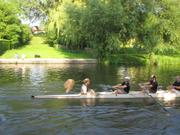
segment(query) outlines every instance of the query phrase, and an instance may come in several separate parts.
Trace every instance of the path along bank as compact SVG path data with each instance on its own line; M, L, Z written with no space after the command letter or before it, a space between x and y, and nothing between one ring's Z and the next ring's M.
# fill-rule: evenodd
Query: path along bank
M26 59L0 59L0 64L96 64L97 62L97 60L95 59L63 59L47 58L28 58Z

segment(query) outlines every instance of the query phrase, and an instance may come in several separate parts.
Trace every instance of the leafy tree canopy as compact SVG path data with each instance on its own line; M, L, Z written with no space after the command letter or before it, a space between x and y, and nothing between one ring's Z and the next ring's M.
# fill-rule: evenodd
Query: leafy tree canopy
M153 51L153 47L154 48L159 45L166 45L177 46L178 44L179 33L178 29L179 25L179 20L180 18L177 5L179 4L179 0L168 0L170 1L162 0L161 1L157 0L150 1L144 0L64 0L59 2L56 6L49 11L48 30L48 40L57 43L64 45L68 48L83 48L88 47L94 49L94 50L99 58L104 58L112 54L118 53L121 48L129 45L135 48L141 48L149 52Z
M10 40L12 45L14 45L14 47L18 47L20 45L24 44L29 41L30 35L30 30L28 26L22 25L20 20L17 15L19 14L19 12L15 6L11 3L1 0L0 1L0 39L3 39Z
M147 52L151 52L155 50L159 47L172 48L178 48L179 44L180 28L180 14L179 10L180 6L180 0L154 0L150 1L146 0L23 0L25 1L17 0L7 0L14 4L19 9L18 13L19 17L22 17L28 19L33 22L35 20L44 20L47 27L47 41L52 44L57 43L62 45L69 49L79 49L90 48L94 50L94 54L99 58L105 58L112 54L116 54L121 52L122 48L128 47L141 49ZM21 31L14 26L7 29L8 30L16 29L14 30L17 32ZM0 24L0 29L5 28L4 24ZM14 19L17 23L19 20ZM12 21L11 17L8 19Z

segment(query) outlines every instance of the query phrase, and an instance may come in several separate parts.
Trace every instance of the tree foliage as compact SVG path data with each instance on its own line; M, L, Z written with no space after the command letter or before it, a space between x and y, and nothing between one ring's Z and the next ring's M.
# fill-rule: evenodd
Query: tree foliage
M30 30L28 26L24 25L22 25L20 20L17 15L18 12L16 8L11 4L2 0L0 0L0 39L10 40L12 45L15 47L17 47L26 43L30 40Z
M94 49L94 53L97 57L101 58L105 58L110 55L119 53L119 49L129 46L136 48L141 48L148 52L152 52L155 47L160 46L170 46L177 47L179 44L179 30L180 26L179 19L180 21L179 8L180 2L177 0L154 0L150 1L144 0L61 0L49 11L48 16L48 23L47 27L48 33L47 40L51 43L57 43L65 46L70 49L83 49L87 47Z
M15 7L16 5L16 7L20 12L20 18L29 22L29 23L33 23L37 21L41 21L40 20L43 22L46 22L47 18L48 18L49 10L57 5L55 4L57 3L61 0L7 0L10 1Z

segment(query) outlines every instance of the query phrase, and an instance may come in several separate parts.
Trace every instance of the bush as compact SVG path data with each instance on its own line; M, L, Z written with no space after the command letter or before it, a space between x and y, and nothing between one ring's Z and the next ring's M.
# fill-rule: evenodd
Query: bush
M160 55L169 55L178 54L178 50L174 47L170 45L158 45L158 46L154 48L154 53Z
M30 40L32 36L31 33L31 31L28 25L21 25L21 30L20 43L22 45L29 43Z
M29 27L25 25L21 24L21 22L17 14L18 14L18 12L13 4L11 4L8 2L0 0L0 39L4 39L9 40L11 41L11 45L13 45L14 46L9 48L16 48L21 46L27 43L30 39L30 34L31 32Z
M56 44L56 35L54 31L49 32L46 36L46 38L45 43L49 44L50 48L51 47L55 46L53 45Z
M11 42L12 41L8 40L0 39L0 54L2 54L7 50L12 49Z

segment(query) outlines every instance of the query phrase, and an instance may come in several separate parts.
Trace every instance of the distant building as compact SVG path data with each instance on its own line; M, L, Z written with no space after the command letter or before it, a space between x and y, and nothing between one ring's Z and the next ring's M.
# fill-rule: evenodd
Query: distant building
M31 26L31 30L33 34L40 34L45 33L45 31L41 29L37 26L33 26L32 28Z

